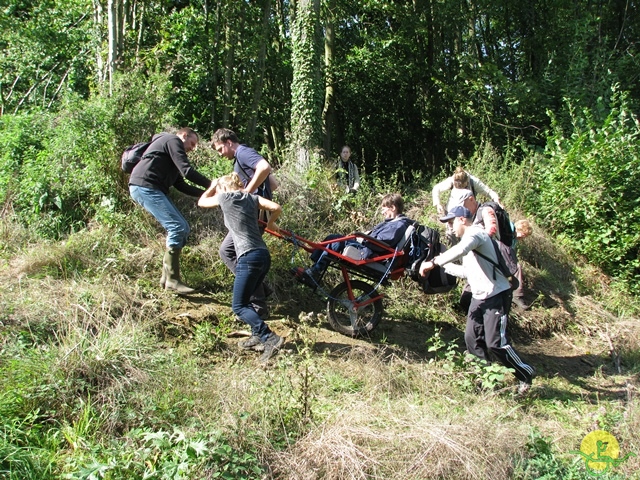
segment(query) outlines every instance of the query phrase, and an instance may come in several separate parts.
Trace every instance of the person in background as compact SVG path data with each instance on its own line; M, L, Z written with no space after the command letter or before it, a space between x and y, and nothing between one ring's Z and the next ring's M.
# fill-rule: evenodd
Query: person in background
M469 353L488 362L490 361L489 352L495 355L506 367L514 369L515 375L519 381L518 394L522 395L530 390L535 372L533 368L522 360L510 343L507 336L507 325L511 302L511 286L501 270L493 268L498 262L497 254L490 237L483 228L472 223L473 214L466 208L461 206L455 206L439 221L451 223L453 231L460 239L459 243L429 261L424 261L420 268L420 274L424 276L437 265L444 267L447 273L467 280L472 293L472 298L468 309L465 333L465 342ZM462 258L461 266L452 262ZM482 256L492 259L493 264Z
M338 185L346 191L346 193L354 193L358 190L360 183L360 178L358 169L354 162L350 160L351 154L351 149L348 145L344 145L341 150L340 156L337 163L336 170L336 178Z
M517 270L515 275L520 285L513 292L513 296L512 303L519 309L523 311L528 309L529 307L524 300L524 285L522 269L519 261L518 263ZM516 234L516 238L514 241L513 248L517 250L517 242L529 236L534 232L530 222L524 218L515 222L514 227Z
M254 193L268 200L272 200L274 190L278 187L278 183L273 174L273 169L267 160L254 149L240 143L236 133L230 129L220 128L213 135L211 145L219 154L234 161L234 169L243 183L243 191L247 193ZM237 256L233 236L229 232L220 245L219 252L220 257L227 267L235 274L237 261ZM270 316L266 298L271 292L266 285L261 283L256 289L252 297L252 303L261 318L266 319Z
M129 190L132 198L152 215L167 232L166 245L160 282L162 288L184 294L193 293L195 290L182 283L180 272L180 255L191 229L187 221L169 197L169 189L173 187L185 194L198 198L211 183L209 179L201 174L190 164L187 153L196 148L199 138L196 132L189 127L178 130L177 134L161 133L154 135L152 142L138 164L133 168L129 180ZM185 179L204 188L198 188L185 182Z
M251 301L251 297L262 282L270 269L271 261L270 253L262 237L262 233L258 222L259 210L271 212L266 228L276 231L275 223L282 210L281 205L257 195L245 192L245 186L235 171L220 178L203 194L198 203L202 207L220 207L223 213L225 225L233 239L237 256L233 289L232 310L241 320L250 325L252 333L250 338L238 344L242 349L264 349L260 361L265 364L284 342L283 338L274 333L257 313Z

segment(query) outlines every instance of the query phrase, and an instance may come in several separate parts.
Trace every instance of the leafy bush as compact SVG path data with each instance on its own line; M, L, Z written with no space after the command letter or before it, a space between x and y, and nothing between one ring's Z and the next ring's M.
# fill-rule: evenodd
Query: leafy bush
M554 130L549 138L546 151L546 159L536 164L537 195L529 195L529 210L538 214L538 220L574 250L605 270L605 272L626 281L632 291L639 294L640 260L638 253L640 246L640 198L637 193L640 182L640 123L627 104L626 95L616 91L608 114L601 124L590 111L572 112L573 123L571 132L565 132L554 120Z
M0 201L11 204L20 220L44 238L61 238L69 233L85 228L89 222L96 218L111 224L121 223L125 218L116 213L131 206L127 201L126 181L119 169L118 158L125 145L149 136L171 119L170 111L162 101L166 96L167 81L159 76L145 77L135 73L120 78L112 96L95 96L87 101L71 96L66 99L63 109L57 112L39 113L3 117L0 123L2 154L0 158Z
M578 457L570 459L559 455L554 446L553 439L546 438L537 430L531 430L529 441L526 446L526 455L516 460L516 466L513 477L524 480L553 480L557 479L572 480L588 480L595 477L592 473L586 471L583 463ZM624 478L613 472L598 475L598 478L609 480L620 480Z

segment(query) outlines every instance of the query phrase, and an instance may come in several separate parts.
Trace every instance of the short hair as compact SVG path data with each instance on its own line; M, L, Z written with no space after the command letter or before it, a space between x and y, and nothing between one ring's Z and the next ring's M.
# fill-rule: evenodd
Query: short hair
M397 193L391 193L385 195L382 199L381 206L388 207L395 206L396 210L398 214L402 214L404 207L404 203L403 199L401 195Z
M217 184L219 186L225 187L231 190L240 190L244 188L244 186L239 176L235 171L231 173L223 176L218 179Z
M212 146L216 143L223 143L230 139L234 143L240 143L239 139L235 132L227 128L220 128L214 132L211 142Z
M524 237L530 236L533 232L533 228L531 224L528 220L524 219L515 222L515 226L516 232L521 234Z
M468 188L469 184L469 174L465 171L463 167L460 166L456 168L453 177L453 184L455 188L463 189Z
M199 141L199 135L191 128L187 127L183 127L176 132L176 135L180 136L181 134L185 134L185 139L191 136L195 136L198 141Z

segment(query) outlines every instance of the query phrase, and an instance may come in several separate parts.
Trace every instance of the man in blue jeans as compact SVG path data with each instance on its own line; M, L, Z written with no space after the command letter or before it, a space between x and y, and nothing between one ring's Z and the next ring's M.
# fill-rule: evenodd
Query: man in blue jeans
M268 200L273 198L272 192L277 188L278 184L272 172L272 168L268 161L254 149L240 143L239 139L234 131L226 128L220 128L213 133L211 145L221 156L234 160L234 170L240 178L244 186L244 193L254 193ZM219 254L222 260L231 272L236 273L237 257L234 243L231 233L228 233L221 244ZM250 301L258 314L262 319L268 319L269 311L265 298L271 293L262 281L253 293Z
M196 171L190 163L186 153L196 148L199 138L195 131L188 127L178 130L177 134L161 133L154 135L152 142L138 164L134 167L129 180L129 188L132 198L156 218L167 232L166 249L163 259L163 267L160 282L161 287L182 294L192 293L196 291L182 283L180 272L180 255L190 232L189 224L168 196L170 187L174 187L178 190L192 197L200 197L211 184L210 180ZM202 189L186 183L185 179L202 187Z

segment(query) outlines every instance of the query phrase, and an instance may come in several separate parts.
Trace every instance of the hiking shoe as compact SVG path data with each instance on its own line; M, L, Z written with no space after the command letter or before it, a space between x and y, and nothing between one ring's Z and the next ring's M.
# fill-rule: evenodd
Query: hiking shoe
M260 352L264 351L264 346L260 340L259 336L253 335L246 340L241 340L238 344L239 347L244 350L252 350Z
M297 281L313 289L318 288L318 283L311 269L303 269L302 267L292 268L291 270Z
M264 343L264 351L260 358L260 362L263 364L267 364L270 358L277 353L278 349L282 346L285 339L272 332Z
M523 311L528 310L529 306L525 304L524 300L520 297L513 297L512 302L519 310Z

